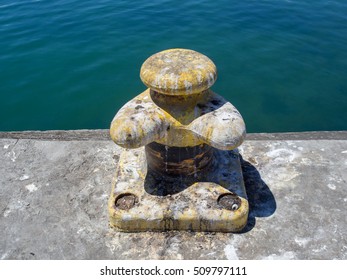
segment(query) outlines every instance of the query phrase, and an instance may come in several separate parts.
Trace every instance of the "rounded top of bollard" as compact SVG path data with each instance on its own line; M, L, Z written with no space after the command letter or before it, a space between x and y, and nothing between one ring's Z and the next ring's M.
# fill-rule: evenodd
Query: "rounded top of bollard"
M217 70L215 64L206 56L196 51L185 49L170 49L155 54L148 58L143 64L140 71L140 77L144 84L155 91L168 95L189 95L199 93L211 87L214 83L217 77Z

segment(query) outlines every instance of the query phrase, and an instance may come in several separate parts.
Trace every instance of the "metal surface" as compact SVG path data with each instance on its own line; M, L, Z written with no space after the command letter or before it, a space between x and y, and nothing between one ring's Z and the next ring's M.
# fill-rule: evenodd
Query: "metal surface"
M243 182L238 153L234 151L244 140L246 133L244 122L240 114L233 105L209 89L214 83L217 77L217 70L212 61L205 56L192 50L172 49L155 54L144 62L140 75L143 82L150 88L123 106L116 115L111 124L110 135L115 143L125 148L136 149L146 146L136 152L125 150L122 155L123 160L117 171L109 203L110 225L124 231L174 230L215 231L239 231L247 224L248 202ZM211 199L210 208L203 207ZM171 194L175 195L176 204L172 200ZM132 204L131 209L124 206ZM157 191L148 193L148 189Z

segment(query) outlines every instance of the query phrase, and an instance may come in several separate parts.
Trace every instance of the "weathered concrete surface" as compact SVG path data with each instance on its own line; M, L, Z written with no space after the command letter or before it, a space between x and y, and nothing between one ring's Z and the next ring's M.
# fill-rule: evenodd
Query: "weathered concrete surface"
M120 233L108 228L107 201L111 188L111 182L120 151L107 137L107 131L83 131L59 132L0 133L0 259L347 259L347 132L292 134L266 134L248 135L248 139L242 145L239 150L244 159L243 165L246 187L250 202L250 217L245 231L240 234L174 232L152 233Z

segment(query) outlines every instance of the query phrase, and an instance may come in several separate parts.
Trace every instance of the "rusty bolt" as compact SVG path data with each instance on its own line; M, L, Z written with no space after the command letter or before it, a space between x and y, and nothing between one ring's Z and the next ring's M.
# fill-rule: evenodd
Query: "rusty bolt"
M135 205L138 201L137 196L133 195L135 194L130 194L128 193L126 194L122 194L117 197L115 201L115 207L120 209L123 210L128 210L135 206Z
M220 206L228 210L235 211L239 208L241 204L241 200L236 194L232 193L228 193L220 196L217 201Z

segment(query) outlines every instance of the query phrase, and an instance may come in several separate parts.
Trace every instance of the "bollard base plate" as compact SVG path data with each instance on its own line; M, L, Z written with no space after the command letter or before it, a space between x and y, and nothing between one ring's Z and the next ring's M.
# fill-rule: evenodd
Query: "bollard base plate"
M161 175L147 168L145 148L141 148L122 151L113 183L108 205L110 225L120 231L130 232L179 230L190 231L223 232L237 232L242 230L247 223L249 208L242 173L239 155L237 150L225 151L215 149L213 162L209 169L194 175L182 177L178 176L172 177Z

